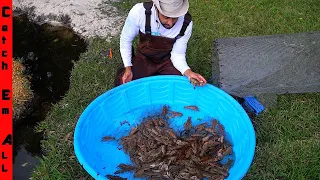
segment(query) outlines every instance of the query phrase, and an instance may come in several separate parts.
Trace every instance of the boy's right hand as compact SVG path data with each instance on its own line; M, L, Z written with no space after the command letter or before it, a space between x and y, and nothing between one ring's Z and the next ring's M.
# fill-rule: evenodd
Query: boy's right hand
M122 77L122 84L126 83L131 81L133 77L133 74L130 66L128 66L127 68L126 66L124 73Z

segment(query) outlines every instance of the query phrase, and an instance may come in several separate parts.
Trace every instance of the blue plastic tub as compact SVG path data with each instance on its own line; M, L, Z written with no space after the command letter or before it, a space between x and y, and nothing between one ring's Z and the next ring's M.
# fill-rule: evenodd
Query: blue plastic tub
M244 110L239 103L226 93L220 89L209 84L203 87L193 87L186 77L178 76L155 76L132 81L110 90L98 97L85 109L76 125L74 137L74 145L76 157L80 163L89 174L96 179L107 179L105 175L114 173L120 163L131 163L129 156L120 149L117 141L101 142L102 136L113 136L117 139L128 134L132 126L138 125L143 118L161 112L162 105L169 105L171 110L182 112L183 116L170 120L170 126L177 130L182 129L185 121L191 115L193 126L210 120L213 118L218 119L224 126L227 133L227 138L233 145L233 152L234 164L230 170L228 179L241 179L247 172L253 160L255 147L255 133L251 121ZM183 109L187 105L195 105L199 107L199 112ZM125 173L120 175L129 179L133 179L133 173ZM126 120L128 123L123 124Z

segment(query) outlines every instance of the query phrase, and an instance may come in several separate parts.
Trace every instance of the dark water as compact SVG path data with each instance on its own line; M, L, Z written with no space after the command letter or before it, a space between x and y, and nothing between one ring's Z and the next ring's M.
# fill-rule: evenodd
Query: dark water
M39 25L29 21L26 15L20 15L13 18L13 55L15 59L19 57L22 63L26 68L26 74L31 76L31 85L35 98L32 103L32 111L24 118L18 119L14 125L14 149L13 153L14 157L13 175L14 179L29 179L34 167L40 162L36 157L41 157L42 153L40 143L43 134L42 132L36 133L34 129L38 122L44 120L51 107L51 105L61 100L64 95L69 88L70 71L73 66L72 61L77 61L80 53L84 52L87 46L84 40L78 36L69 28L61 26L52 26L48 24Z

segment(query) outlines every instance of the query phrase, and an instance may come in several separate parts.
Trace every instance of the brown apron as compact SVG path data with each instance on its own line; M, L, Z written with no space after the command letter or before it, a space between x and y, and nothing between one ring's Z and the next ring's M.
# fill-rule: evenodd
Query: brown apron
M173 65L170 58L171 57L171 53L175 39L151 35L148 39L145 33L139 32L139 43L137 48L136 55L132 57L132 70L133 76L132 80L150 76L161 75L182 75L181 72L176 69ZM122 78L125 68L121 67L118 70L116 75L115 86L118 86L122 84Z

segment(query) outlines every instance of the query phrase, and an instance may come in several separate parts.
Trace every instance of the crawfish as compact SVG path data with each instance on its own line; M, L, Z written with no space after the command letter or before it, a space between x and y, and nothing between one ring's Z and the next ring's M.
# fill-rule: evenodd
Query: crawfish
M166 115L168 111L169 107L165 105L166 106L163 106L161 115L163 116L167 116Z
M211 135L207 135L207 136L202 138L202 141L205 142L209 141L209 140L212 136Z
M118 165L118 169L119 167L123 172L132 171L137 169L135 166L121 163L122 164Z
M220 132L224 137L225 134L224 127L220 124L218 124L218 128Z
M125 124L128 124L130 127L130 123L126 120L122 121L120 123L121 126Z
M196 131L201 131L205 129L208 124L207 123L207 122L200 124L195 127Z
M199 108L197 106L193 105L194 106L184 106L184 109L188 109L196 111L199 111Z
M103 137L102 137L101 141L108 141L115 140L115 138L110 136L105 136Z
M138 128L137 127L133 127L130 132L129 136L130 136L134 134L138 131Z
M110 180L127 180L127 178L123 178L119 176L107 175L105 176Z
M181 117L183 114L179 112L174 111L170 111L170 116L167 118Z
M188 117L187 121L184 123L184 130L186 131L190 131L192 127L191 117Z
M201 84L198 80L194 78L190 78L190 82L193 86L195 90L195 87L200 85Z
M232 153L232 148L233 147L229 146L225 149L223 149L223 156L228 155Z
M171 128L170 130L166 130L167 134L171 135L169 136L172 137L173 139L177 139L177 137L175 133Z
M212 129L215 129L218 122L216 119L213 119L212 122Z

